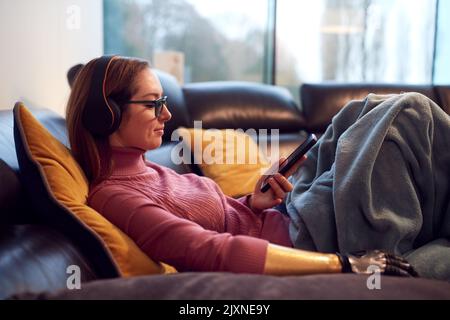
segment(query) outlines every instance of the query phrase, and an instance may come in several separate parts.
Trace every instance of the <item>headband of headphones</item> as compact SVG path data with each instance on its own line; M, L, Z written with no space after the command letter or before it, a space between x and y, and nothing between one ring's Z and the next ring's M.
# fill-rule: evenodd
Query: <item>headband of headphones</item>
M105 137L108 136L115 131L119 127L121 119L121 110L119 105L112 99L106 96L106 81L111 63L114 59L118 58L118 56L101 56L95 63L90 89L82 117L82 121L85 128L95 136Z

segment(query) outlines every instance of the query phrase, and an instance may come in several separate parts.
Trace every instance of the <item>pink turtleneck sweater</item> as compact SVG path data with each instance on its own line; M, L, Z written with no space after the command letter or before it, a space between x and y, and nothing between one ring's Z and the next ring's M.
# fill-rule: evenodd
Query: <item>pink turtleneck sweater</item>
M88 199L88 204L95 209L132 238L141 249L152 259L172 265L179 271L226 271L248 273L263 273L268 242L291 247L288 231L289 219L276 210L272 209L255 212L250 209L247 202L248 196L236 199L225 195L213 180L193 174L179 174L172 170L143 159L141 150L129 148L114 148L112 154L114 165L112 175L107 179L92 187Z

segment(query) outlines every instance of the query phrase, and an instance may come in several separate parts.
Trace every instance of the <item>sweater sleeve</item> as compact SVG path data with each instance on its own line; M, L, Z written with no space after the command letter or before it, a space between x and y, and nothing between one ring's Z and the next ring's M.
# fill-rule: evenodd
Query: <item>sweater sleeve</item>
M256 210L251 208L250 205L249 201L252 194L248 194L248 195L243 196L237 199L236 200L247 207L255 213L258 214L259 214L264 210Z
M117 190L112 193L110 189L103 201L92 201L94 207L111 222L127 234L151 258L171 265L180 271L221 271L241 273L263 273L265 260L267 251L268 241L247 236L238 235L234 236L228 233L220 233L205 229L193 222L176 216L169 212L153 204L144 196L138 193ZM97 198L102 198L101 194L97 194ZM105 196L105 192L100 192Z

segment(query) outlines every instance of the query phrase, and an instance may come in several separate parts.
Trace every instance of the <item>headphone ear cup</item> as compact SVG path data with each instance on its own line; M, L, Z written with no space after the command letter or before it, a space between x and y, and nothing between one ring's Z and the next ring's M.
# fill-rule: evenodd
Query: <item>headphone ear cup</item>
M93 134L99 136L103 136L108 135L112 132L111 129L111 124L116 117L111 112L106 106L103 101L104 107L102 107L102 102L100 99L97 105L92 103L88 104L83 113L83 125Z
M120 125L121 114L119 105L113 100L105 96L105 83L108 75L108 71L111 63L117 56L101 56L95 63L93 71L89 93L85 105L82 116L82 121L85 128L92 134L99 137L104 137L109 135L115 131Z
M121 122L122 112L120 105L112 98L109 98L108 96L107 100L110 107L113 113L114 121L109 131L110 131L109 134L115 132L119 127Z

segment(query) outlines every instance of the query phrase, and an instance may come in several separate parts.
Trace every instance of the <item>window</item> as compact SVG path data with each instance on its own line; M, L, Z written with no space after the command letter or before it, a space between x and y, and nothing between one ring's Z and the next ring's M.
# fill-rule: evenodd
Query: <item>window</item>
M345 82L419 83L429 83L431 79L434 41L435 0L335 0L301 1L278 0L277 18L277 83L283 85L298 85L302 82L338 81Z
M268 10L267 0L137 0L104 0L105 22L105 52L136 56L148 59L158 68L176 68L177 63L184 64L180 76L185 82L191 82L215 80L238 80L262 82L264 78L264 57L267 53L265 48L267 34L266 30Z
M442 17L450 11L450 1L442 0L276 0L104 0L104 17L105 52L147 58L157 67L177 74L181 82L192 82L218 80L237 80L273 83L287 87L296 97L300 83L329 81L420 84L449 81L450 67L450 22Z
M434 69L434 79L433 79L436 84L450 84L450 1L446 0L439 0L438 5L437 25L436 44L435 62Z

